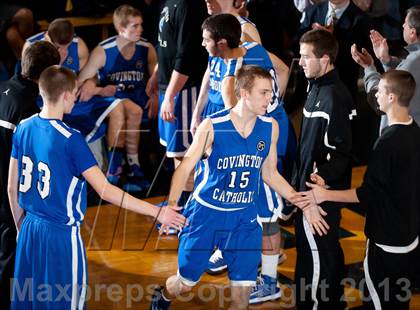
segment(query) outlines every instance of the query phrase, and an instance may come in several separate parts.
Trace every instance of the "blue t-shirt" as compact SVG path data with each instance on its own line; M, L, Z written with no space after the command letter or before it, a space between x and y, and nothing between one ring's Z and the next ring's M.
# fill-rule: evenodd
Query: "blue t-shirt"
M80 225L83 219L86 208L86 182L82 175L84 171L97 164L82 135L77 131L69 127L60 120L41 118L38 113L33 116L22 121L16 128L13 138L13 144L11 156L18 160L18 167L19 183L18 187L19 195L19 205L28 212L56 223L70 225Z

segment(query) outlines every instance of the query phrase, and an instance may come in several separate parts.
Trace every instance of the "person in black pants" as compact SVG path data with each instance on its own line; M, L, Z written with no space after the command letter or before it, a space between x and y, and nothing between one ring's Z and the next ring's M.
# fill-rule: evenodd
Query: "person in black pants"
M0 84L0 191L0 291L0 309L8 309L10 304L10 278L13 277L14 265L14 258L16 246L16 231L9 204L7 189L7 185L9 165L12 143L13 130L20 121L27 118L32 115L39 112L36 102L39 92L37 82L42 71L49 66L59 64L60 60L60 56L55 46L48 42L44 41L40 41L33 44L24 51L22 58L22 73L14 76L11 79Z
M380 110L386 113L389 119L389 123L375 143L361 187L342 191L327 190L321 186L308 184L314 189L306 194L306 198L314 205L328 201L360 203L366 211L366 218L364 231L367 238L366 253L364 264L364 273L366 282L364 296L371 296L364 300L365 308L372 309L409 309L411 293L410 291L411 263L418 264L418 260L414 262L413 258L419 242L420 170L420 128L410 115L408 108L416 86L415 80L409 72L400 70L391 70L382 75L376 95Z
M320 29L309 31L303 35L300 41L300 64L309 83L307 100L304 107L301 131L298 143L296 166L292 183L298 191L306 190L306 182L310 180L322 185L327 185L333 189L344 189L350 187L351 177L351 153L352 145L351 124L350 120L355 112L351 95L341 80L334 64L336 58L338 46L337 41L331 33L325 30ZM339 203L321 205L322 209L328 208L328 214L324 217L329 227L327 235L325 229L311 224L306 220L301 211L297 212L295 223L297 258L295 275L296 293L296 304L298 309L311 309L317 304L319 309L343 309L346 305L340 301L343 294L344 255L339 242L339 227L341 215L340 210L343 204Z

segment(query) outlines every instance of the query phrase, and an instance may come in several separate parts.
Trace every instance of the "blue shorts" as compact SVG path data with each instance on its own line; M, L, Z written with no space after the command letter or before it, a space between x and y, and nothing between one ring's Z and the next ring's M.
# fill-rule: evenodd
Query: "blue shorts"
M198 95L199 86L195 86L190 88L184 89L175 97L175 103L174 112L176 119L172 122L163 121L161 117L158 118L158 123L160 139L160 143L166 147L166 153L168 157L182 157L192 142L192 136L190 132L190 128L193 110L195 106ZM159 112L164 99L165 93L161 91L159 93Z
M201 276L208 266L208 261L215 247L217 247L223 252L223 256L228 265L228 275L232 285L237 286L250 286L254 285L257 277L258 267L260 261L262 238L262 228L257 218L257 214L256 210L253 206L237 211L222 211L209 208L198 203L195 199L191 199L187 205L184 212L184 216L188 219L189 223L180 233L180 240L178 254L178 274L183 283L189 286L194 286L199 280Z
M80 131L88 143L92 142L103 136L105 133L105 127L100 125L104 124L104 120L109 114L121 101L121 99L114 97L106 97L94 96L89 101L83 102L76 102L70 114L65 114L63 120L67 125Z
M11 300L11 309L70 309L73 304L75 309L84 309L85 305L87 286L87 268L85 250L80 233L80 227L54 223L28 213L23 222L18 238L16 254L14 277ZM26 285L28 289L24 290Z
M224 110L225 108L225 106L223 105L218 105L211 102L208 102L205 107L202 113L202 117L204 118L209 116L220 111Z
M279 172L284 178L290 182L290 177L284 174L287 171L291 173L296 155L296 137L293 128L285 111L283 106L278 106L277 109L270 113L269 116L273 117L279 123L279 136L277 144L277 167ZM260 187L256 204L258 207L258 214L262 222L272 222L277 221L278 218L284 205L283 199L273 190L261 180Z
M144 110L146 105L149 98L146 93L144 89L140 88L136 88L138 89L130 90L125 90L121 91L117 90L116 94L115 92L115 97L121 99L129 99L138 105Z

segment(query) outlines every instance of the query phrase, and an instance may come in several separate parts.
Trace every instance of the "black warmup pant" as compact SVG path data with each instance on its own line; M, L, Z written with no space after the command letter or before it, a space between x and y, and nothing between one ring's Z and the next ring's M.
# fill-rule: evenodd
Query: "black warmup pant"
M339 225L341 217L340 207L332 204L323 208L328 214L325 218L330 228L327 235L321 236L312 234L309 226L304 218L303 214L299 209L295 222L297 257L295 275L295 279L296 291L295 292L297 309L313 309L315 303L318 309L344 309L346 305L344 298L344 288L343 284L344 272L344 257L342 249L339 242Z
M10 309L10 282L13 277L14 271L14 265L16 246L16 231L14 223L6 220L6 221L2 217L0 224L0 309Z
M385 251L381 248L373 243L368 241L367 246L367 251L364 263L364 269L365 279L363 304L365 309L377 309L380 307L384 310L400 310L409 309L409 304L411 296L410 286L411 286L410 264L413 260L414 251L407 253L390 253Z

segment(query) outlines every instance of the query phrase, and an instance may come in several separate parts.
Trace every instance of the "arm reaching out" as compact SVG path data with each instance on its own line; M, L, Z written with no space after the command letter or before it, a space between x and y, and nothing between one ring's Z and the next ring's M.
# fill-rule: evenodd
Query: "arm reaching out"
M313 233L317 232L321 235L327 233L329 226L323 218L326 214L325 212L305 196L301 193L297 193L279 173L277 169L277 146L278 133L279 131L277 122L273 119L273 126L271 144L269 154L265 160L262 167L262 175L264 182L276 191L280 195L303 210L305 217L310 225Z
M123 191L117 187L109 183L104 175L97 165L83 171L83 176L95 190L101 198L115 205L118 205L124 208L137 213L147 215L155 218L166 227L170 227L179 230L186 224L185 217L168 207L164 207L160 208L145 201L138 199Z

